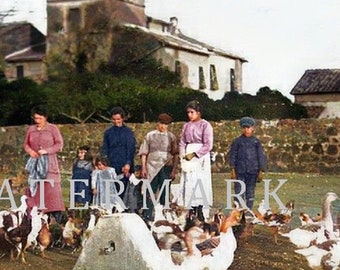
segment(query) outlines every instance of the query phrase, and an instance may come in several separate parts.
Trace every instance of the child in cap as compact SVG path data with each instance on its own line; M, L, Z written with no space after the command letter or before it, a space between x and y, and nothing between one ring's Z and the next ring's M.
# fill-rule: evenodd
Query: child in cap
M252 209L254 201L256 182L261 182L267 161L261 143L253 134L255 130L255 120L250 117L244 117L240 119L240 124L242 131L241 135L232 141L231 147L228 155L229 163L231 170L231 179L236 179L244 182L246 186L245 194L242 194L248 208ZM234 187L235 189L235 194L239 194L241 191L241 185L236 182Z

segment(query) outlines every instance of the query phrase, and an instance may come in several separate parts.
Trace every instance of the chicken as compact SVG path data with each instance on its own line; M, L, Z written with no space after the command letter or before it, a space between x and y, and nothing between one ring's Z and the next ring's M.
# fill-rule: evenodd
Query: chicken
M30 214L32 222L32 227L31 231L28 236L26 245L24 248L25 252L29 247L33 246L33 249L37 244L37 237L42 226L42 217L43 217L42 213L38 211L38 207L36 206L34 206L31 211Z
M50 215L49 220L50 218L49 225L49 229L51 233L52 237L52 240L51 247L61 247L63 243L62 242L62 238L63 226L60 224L56 222L56 220L53 215Z
M73 216L74 215L69 215L68 218L68 220L65 225L62 231L63 243L64 243L63 248L65 245L71 247L73 250L73 252L76 252L81 245L81 233L82 231L78 228L76 226L75 220Z
M27 213L23 215L22 221L20 225L12 229L5 232L5 238L11 245L12 243L11 255L14 250L18 250L19 248L19 253L17 257L21 256L21 259L23 263L27 263L25 256L25 252L24 247L26 247L27 241L28 236L31 231L32 227L31 223L31 219Z
M38 244L40 248L41 253L41 257L45 258L46 257L45 253L45 249L46 249L51 245L52 241L52 234L49 229L49 225L47 221L47 219L45 219L39 232L37 239Z

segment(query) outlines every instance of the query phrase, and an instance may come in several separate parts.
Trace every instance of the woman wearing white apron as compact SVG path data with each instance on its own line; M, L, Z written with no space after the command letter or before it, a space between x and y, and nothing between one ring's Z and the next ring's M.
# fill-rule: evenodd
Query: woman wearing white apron
M178 203L188 208L192 208L197 210L197 215L200 220L209 219L209 210L213 203L212 184L210 160L210 151L212 150L213 142L213 129L209 122L203 119L201 115L202 108L198 101L194 100L187 104L186 109L189 120L183 127L179 144L179 151L181 159L181 167L182 169L180 183L180 196Z

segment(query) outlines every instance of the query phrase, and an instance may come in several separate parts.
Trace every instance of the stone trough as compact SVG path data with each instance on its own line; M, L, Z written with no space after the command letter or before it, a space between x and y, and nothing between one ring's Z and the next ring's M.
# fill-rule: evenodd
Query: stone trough
M159 250L150 230L147 227L143 220L137 214L123 213L119 213L101 217L98 221L94 229L85 244L73 270L108 270L112 269L123 270L132 270L136 269L141 270L145 269L160 270L175 270L179 269L184 270L209 270L224 270L228 268L233 260L234 254L236 247L236 240L230 227L227 233L221 235L221 243L210 256L201 256L201 254L194 256L185 256L181 265L175 265L172 260L170 250Z
M165 269L159 266L164 265L164 261L156 244L150 231L146 226L142 219L138 215L134 214L123 213L119 214L108 215L100 218L84 247L73 269L74 270L105 269L117 269L121 270L126 269ZM167 263L170 263L169 258Z

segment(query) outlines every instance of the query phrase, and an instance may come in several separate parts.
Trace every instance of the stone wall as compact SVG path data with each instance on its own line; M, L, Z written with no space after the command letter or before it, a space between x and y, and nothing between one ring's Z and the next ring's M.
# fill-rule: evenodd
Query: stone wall
M255 135L262 141L268 160L268 171L275 172L291 172L334 174L340 173L339 158L340 154L340 119L325 119L321 120L311 119L296 120L284 119L285 120L267 121L258 120ZM109 122L100 124L72 125L59 125L64 141L64 149L59 155L60 165L63 173L70 173L73 160L76 156L76 150L78 146L86 144L92 148L93 153L97 154L100 150L104 130L111 126ZM28 158L22 147L27 126L0 127L0 174L10 177L17 174L23 170L25 162ZM223 121L221 122L211 122L214 129L214 145L212 155L212 167L214 172L225 172L229 171L227 163L227 153L232 139L240 134L239 121ZM148 123L140 124L126 123L134 130L138 148L145 134L155 128L155 123ZM179 136L183 122L170 124L170 130ZM141 163L136 154L136 165Z

